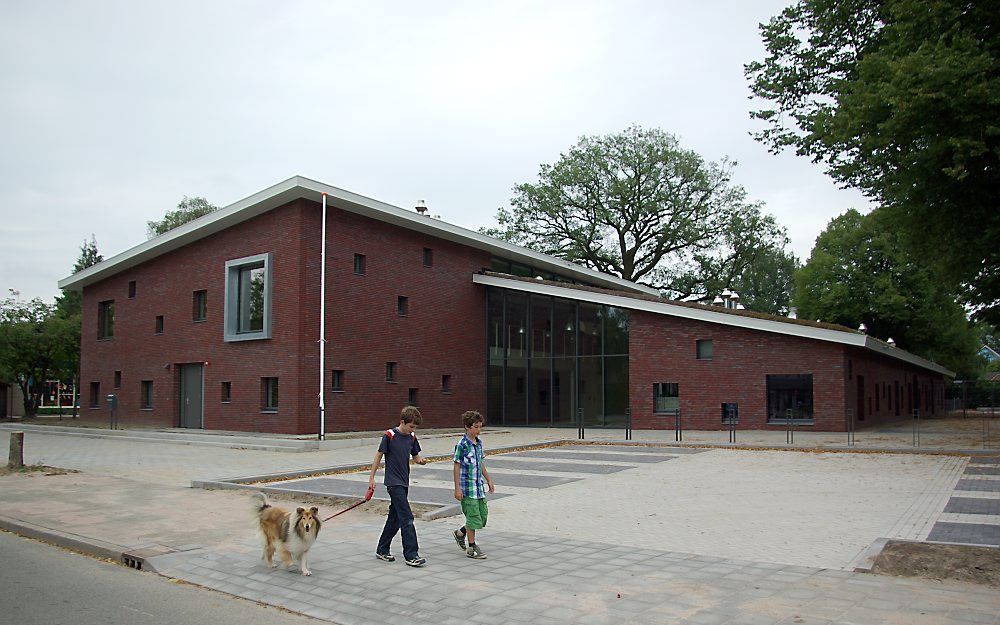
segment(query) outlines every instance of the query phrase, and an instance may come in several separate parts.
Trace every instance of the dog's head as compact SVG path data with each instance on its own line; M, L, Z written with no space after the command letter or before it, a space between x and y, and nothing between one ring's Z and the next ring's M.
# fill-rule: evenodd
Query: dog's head
M314 534L318 534L321 522L318 516L319 512L318 507L312 507L308 509L300 507L295 510L297 515L296 526L303 535Z

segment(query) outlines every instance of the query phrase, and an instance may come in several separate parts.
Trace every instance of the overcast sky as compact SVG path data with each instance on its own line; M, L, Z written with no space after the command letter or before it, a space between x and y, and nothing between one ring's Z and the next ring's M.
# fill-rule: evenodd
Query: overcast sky
M804 260L829 220L849 208L869 206L860 193L838 189L816 164L790 154L773 156L751 138L750 101L742 64L764 56L758 27L792 0L475 2L198 1L144 2L3 0L0 9L0 288L50 300L58 293L56 282L70 273L83 240L95 235L100 253L108 258L146 240L146 223L174 208L183 196L202 196L222 207L297 174L409 209L421 198L443 220L473 229L493 223L497 207L509 205L513 185L534 180L540 164L553 162L582 136L616 133L632 124L665 129L709 161L728 156L738 162L734 178L790 231L793 251Z

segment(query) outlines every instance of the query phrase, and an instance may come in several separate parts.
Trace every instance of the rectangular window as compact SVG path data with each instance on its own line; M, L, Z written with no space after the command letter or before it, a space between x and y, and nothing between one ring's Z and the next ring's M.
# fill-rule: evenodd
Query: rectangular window
M153 409L153 381L147 380L141 381L141 388L140 409Z
M767 375L766 380L768 403L768 421L785 422L790 415L793 420L813 420L813 382L811 373L801 375Z
M222 381L221 384L221 403L231 403L231 381Z
M723 402L721 405L722 424L738 424L739 420L738 407L738 402Z
M336 392L343 392L344 374L344 370L332 370L332 390Z
M414 406L418 406L418 388L408 388L408 404Z
M89 408L100 408L100 382L91 382L90 385Z
M366 256L363 254L354 253L354 273L357 275L365 275L366 271Z
M106 300L98 303L98 340L114 338L114 320L115 304L114 300Z
M671 413L679 409L679 383L654 383L654 413Z
M875 398L875 411L880 411L880 400L881 398L880 387L878 383L876 383L875 392L874 394Z
M272 254L267 253L226 262L225 309L225 341L238 341L270 338L271 334L272 264Z
M266 377L261 379L261 394L262 392L261 407L262 411L273 412L278 410L278 377Z
M408 297L404 296L398 296L397 301L397 311L399 316L407 316L408 312Z
M155 334L163 334L164 330L164 319L163 315L157 315L155 318Z
M397 362L386 362L385 375L386 373L386 382L396 382L396 376Z
M709 339L710 340L696 340L696 355L698 360L711 360L713 357L713 340Z
M207 318L207 290L198 290L193 292L192 305L192 320L196 322L205 321Z
M433 267L433 250L430 248L423 248L423 265L426 267Z
M122 376L122 372L119 370L114 370L114 379L113 388L117 389L121 388Z
M133 300L136 296L136 281L133 280L128 282L128 298Z
M442 375L441 387L443 393L451 393L451 375Z

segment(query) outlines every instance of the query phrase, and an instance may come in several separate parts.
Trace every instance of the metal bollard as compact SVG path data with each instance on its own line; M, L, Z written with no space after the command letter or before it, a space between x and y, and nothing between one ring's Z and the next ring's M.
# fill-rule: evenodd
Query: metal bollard
M675 411L675 441L679 442L683 439L682 429L681 412L679 406Z
M786 444L794 444L794 430L793 409L790 408L786 410Z
M914 408L913 411L913 446L918 447L920 446L920 432L919 413L919 409Z
M727 407L727 417L729 424L729 443L737 443L736 428L736 418L735 411L730 403Z
M855 445L855 431L854 410L849 408L846 411L845 415L848 445Z
M628 441L632 440L632 434L631 413L630 408L626 408L625 414L626 424L625 438Z
M577 417L578 421L578 439L583 440L585 439L584 414L583 407L578 408L578 413Z

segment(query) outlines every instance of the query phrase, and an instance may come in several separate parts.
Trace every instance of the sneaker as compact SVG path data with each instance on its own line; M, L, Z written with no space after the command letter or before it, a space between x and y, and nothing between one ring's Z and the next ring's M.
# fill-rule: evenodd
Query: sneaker
M486 559L488 555L484 554L478 545L472 545L467 548L466 553L467 557L477 559Z
M458 544L458 545L463 551L466 550L466 534L463 534L460 530L456 530L452 533L454 538Z
M405 562L408 566L417 567L421 567L426 564L426 560L422 557L418 557L411 560L405 560Z
M376 557L381 560L388 562L395 562L395 557L388 553L384 554L376 552Z

